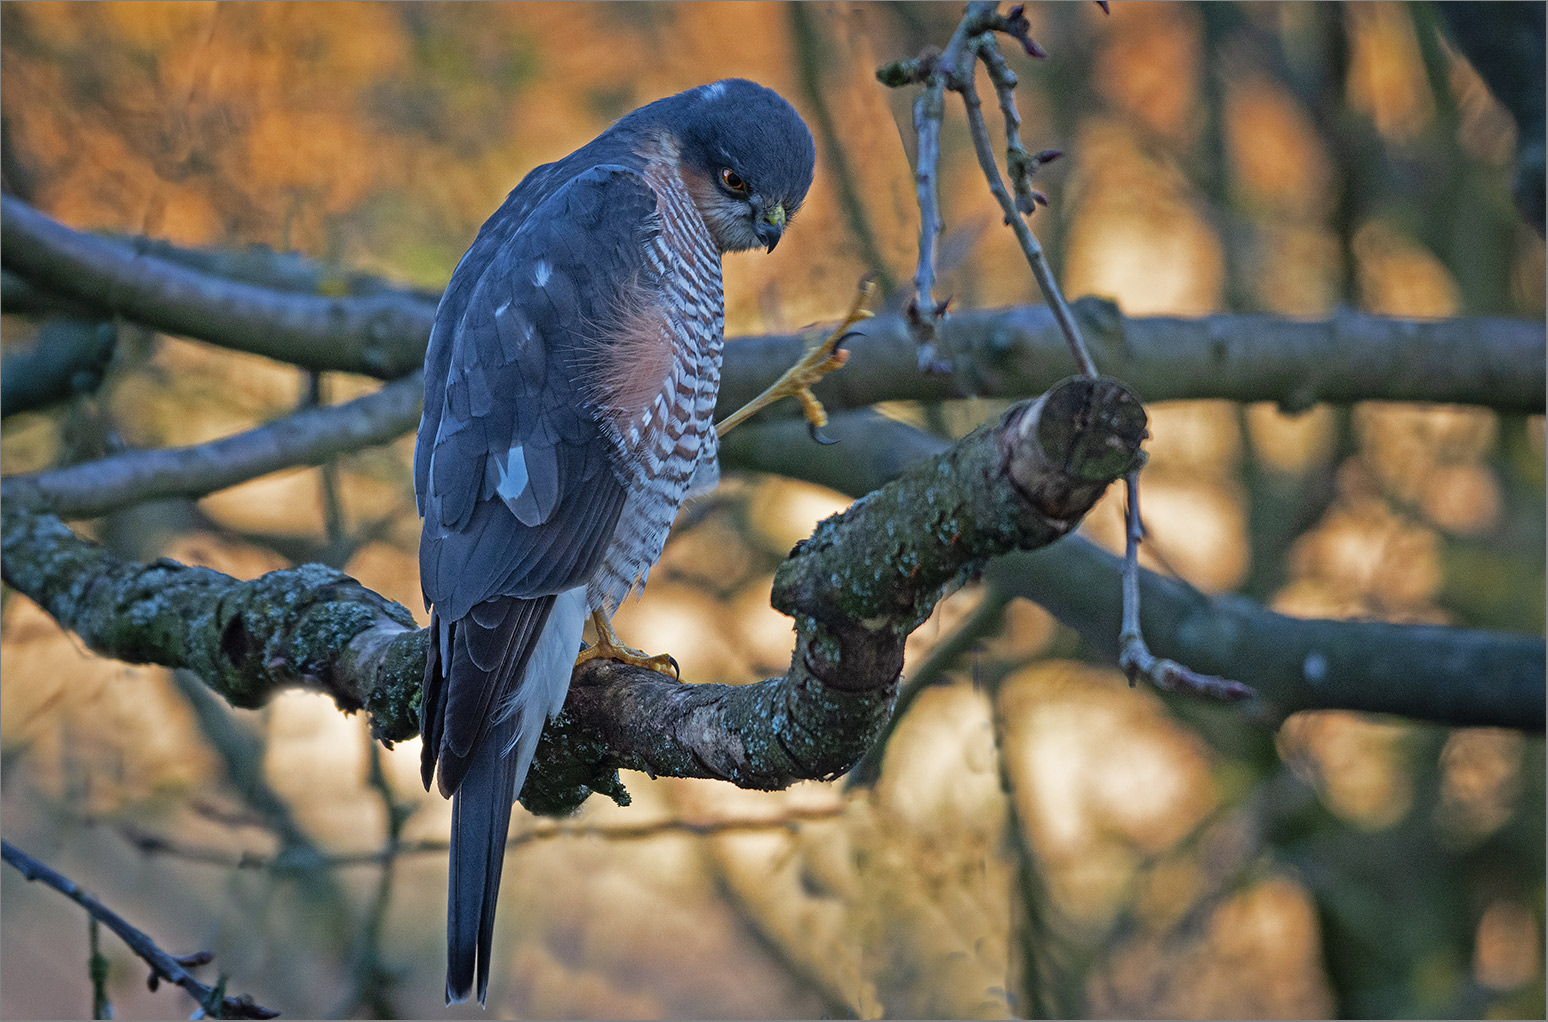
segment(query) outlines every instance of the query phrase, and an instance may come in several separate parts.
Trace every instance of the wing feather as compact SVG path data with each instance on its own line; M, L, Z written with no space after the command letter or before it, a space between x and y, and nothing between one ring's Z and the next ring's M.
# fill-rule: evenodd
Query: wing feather
M640 298L638 284L655 218L656 194L636 172L616 165L586 171L560 188L478 262L467 256L457 270L438 318L426 375L445 365L443 385L427 388L427 402L439 394L441 408L423 419L416 454L416 488L425 519L420 551L422 588L438 622L426 680L423 726L427 783L439 762L441 791L455 793L488 733L495 709L511 697L556 595L588 580L607 549L627 497L608 437L593 405L597 325L617 319L619 303Z

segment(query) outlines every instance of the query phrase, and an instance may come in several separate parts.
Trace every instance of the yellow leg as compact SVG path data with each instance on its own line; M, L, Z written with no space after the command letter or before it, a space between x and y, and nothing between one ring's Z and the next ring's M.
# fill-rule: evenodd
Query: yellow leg
M670 654L651 656L622 643L601 609L592 611L591 617L597 636L596 642L578 655L576 662L577 666L587 661L598 658L609 659L653 670L659 673L670 674L675 680L680 677L678 664Z
M815 439L827 443L818 432L828 421L825 409L809 389L825 375L843 365L847 360L849 352L836 349L847 335L852 326L874 315L865 307L874 290L874 284L869 275L861 280L855 300L842 323L824 340L811 347L801 359L760 395L716 425L716 431L722 435L763 408L786 396L798 396Z

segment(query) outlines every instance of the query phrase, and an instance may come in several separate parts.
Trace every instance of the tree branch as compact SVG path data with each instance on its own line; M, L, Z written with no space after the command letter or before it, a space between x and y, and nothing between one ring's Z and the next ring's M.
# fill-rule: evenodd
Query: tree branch
M144 246L122 243L70 230L8 194L0 200L1 257L5 266L35 285L166 332L189 336L311 368L349 370L389 379L420 367L435 311L434 303L403 292L348 298L288 293L232 280L151 254Z
M32 344L24 350L6 354L0 361L0 415L8 416L20 412L35 410L82 393L95 392L113 355L117 341L117 328L112 322L61 316L51 318L41 326Z
M1124 319L1112 304L1088 297L1072 307L1105 348L1103 362L1141 381L1148 399L1216 397L1242 401L1273 400L1296 410L1318 400L1346 402L1364 398L1482 404L1507 412L1543 412L1544 324L1496 317L1422 322L1352 315L1318 323L1257 315ZM301 412L232 437L183 448L130 452L64 469L6 478L0 487L4 499L30 502L67 518L89 517L139 501L174 496L195 498L278 469L323 463L345 450L387 442L412 429L417 421L420 384L416 374L348 404ZM960 313L941 324L951 346L976 373L975 389L982 396L1020 396L1052 385L1065 355L1063 337L1045 306ZM915 342L901 317L878 317L845 343L851 356L843 372L826 376L813 390L829 409L857 408L890 399L940 400L960 396L951 378L915 372ZM728 348L719 409L740 407L804 353L804 335L770 335L737 339ZM739 430L723 453L728 465L742 464L742 444L763 442Z
M1279 716L1307 709L1346 709L1393 714L1455 726L1485 725L1544 731L1545 697L1543 679L1548 658L1543 637L1453 627L1295 618L1272 612L1238 596L1207 597L1183 582L1140 569L1141 623L1154 652L1204 671L1238 679L1254 688L1262 701L1246 704ZM835 414L827 431L841 443L815 451L796 442L805 435L800 422L759 423L726 440L722 460L739 468L791 475L853 495L881 485L897 474L899 459L934 457L947 445L940 439L874 413ZM1076 535L1034 552L1007 554L985 567L984 583L1038 603L1062 622L1076 629L1094 649L1112 649L1121 626L1121 559Z
M1504 412L1543 412L1548 333L1543 322L1486 317L1414 322L1345 312L1325 321L1303 321L1259 314L1180 318L1125 318L1111 301L1088 296L1073 303L1072 313L1094 354L1113 376L1144 381L1144 400L1203 398L1277 402L1294 411L1320 401L1347 403L1366 399L1477 404ZM420 368L434 312L433 299L356 280L355 290L387 292L360 298L325 298L231 281L213 271L238 272L229 261L178 251L175 258L136 253L172 252L165 243L144 239L123 243L73 231L7 195L0 202L0 230L6 267L32 276L20 263L59 267L88 261L91 274L63 272L56 284L75 298L77 315L119 313L153 328L184 333L172 313L177 311L195 337L218 345L277 357L309 370L337 369L391 378ZM962 357L968 380L918 372L917 341L905 317L877 317L847 347L853 354L843 373L828 377L815 391L834 410L900 399L938 400L969 395L1023 397L1041 393L1065 374L1066 341L1046 305L960 312L936 324L943 346ZM800 334L733 337L726 346L719 415L744 404L800 357L808 340ZM242 271L249 280L293 282L337 276L304 267L294 270ZM36 282L6 273L7 293ZM190 309L160 301L162 294L175 295ZM372 337L369 346L359 342L362 328ZM404 314L376 316L384 307Z
M15 868L29 881L39 881L63 894L84 908L91 918L109 926L151 969L151 989L162 979L176 984L193 996L207 1014L220 1018L268 1019L276 1017L278 1013L254 1003L250 996L232 997L222 995L224 982L213 988L200 982L188 971L191 967L208 963L214 957L206 951L179 957L164 951L145 933L132 925L74 882L16 847L7 840L0 843L4 860Z
M406 739L418 732L418 681L422 679L426 639L406 609L371 592L343 573L315 564L273 572L250 581L240 581L213 570L162 559L146 564L125 561L76 535L57 519L6 500L0 507L0 565L5 583L34 600L94 651L130 663L152 663L191 670L228 702L246 709L262 705L282 688L303 687L326 692L346 712L364 708L371 714L375 734L386 741Z
M1348 404L1363 400L1416 401L1481 405L1506 413L1543 413L1548 331L1543 322L1499 317L1470 317L1432 321L1406 320L1344 312L1324 320L1298 320L1266 314L1224 314L1196 318L1123 316L1114 302L1085 296L1071 305L1093 354L1109 375L1133 381L1144 401L1215 398L1246 402L1275 401L1288 411L1303 411L1318 402ZM1046 305L958 312L937 325L942 343L971 375L966 384L977 397L1019 397L1040 393L1067 373L1068 346ZM904 317L878 315L844 346L851 354L843 372L830 375L813 388L819 399L832 410L861 408L887 399L932 401L969 396L963 385L949 376L916 372L916 342ZM730 339L726 348L720 408L739 408L801 355L807 342L802 335L767 335Z
M1183 582L1141 569L1142 625L1155 654L1191 665L1195 670L1239 679L1252 687L1271 716L1282 717L1301 710L1340 709L1392 714L1452 726L1497 726L1539 733L1545 730L1545 673L1548 657L1543 637L1473 629L1366 621L1297 618L1275 613L1237 596L1208 597ZM1091 585L1092 579L1118 578L1123 560L1076 536L1037 556L1008 555L987 570L999 585L1044 607L1099 648L1109 647L1121 621L1119 586Z
M418 420L423 383L417 374L388 384L377 392L340 405L305 409L243 433L188 447L134 451L55 470L7 477L0 484L0 499L48 511L69 518L90 518L128 505L172 497L199 497L268 473L297 466L322 464L340 454L391 441L414 427Z
M865 751L890 713L906 637L937 603L997 554L1050 543L1073 527L1107 485L1131 468L1145 434L1143 412L1131 393L1111 381L1070 380L921 464L824 524L779 568L772 604L796 620L796 645L788 674L749 686L684 685L651 671L599 659L576 671L564 712L546 729L523 801L536 812L572 810L594 789L625 798L616 778L619 767L674 776L712 777L763 790L844 772ZM416 734L426 638L407 612L334 570L312 564L240 582L216 572L166 561L130 564L77 537L56 519L7 502L1 507L4 578L104 656L192 669L236 706L256 707L281 688L303 686L327 692L346 710L367 709L378 738L397 741Z

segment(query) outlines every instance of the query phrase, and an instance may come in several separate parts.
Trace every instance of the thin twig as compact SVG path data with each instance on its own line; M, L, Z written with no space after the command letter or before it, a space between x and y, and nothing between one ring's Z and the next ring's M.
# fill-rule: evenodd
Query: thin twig
M382 937L394 888L403 827L413 812L414 806L399 801L386 775L382 762L384 753L380 744L366 734L369 760L368 785L379 796L385 815L386 838L380 851L382 868L370 912L357 942L351 969L353 988L334 1015L341 1016L358 1007L365 1009L367 1017L396 1018L400 1014L392 996L399 979L398 974L383 961Z
M1131 686L1141 677L1161 691L1186 693L1226 702L1237 702L1257 695L1252 688L1239 682L1196 672L1174 661L1153 656L1141 635L1138 552L1143 530L1138 501L1138 468L1125 475L1127 502L1125 555L1122 572L1123 612L1119 643L1119 665L1129 677Z
M1081 1007L1068 979L1067 942L1060 939L1063 919L1051 895L1042 861L1034 844L1029 821L1022 816L1015 763L1022 759L1010 745L1011 721L1005 710L1003 673L986 687L998 772L1005 803L1006 842L1015 860L1015 876L1009 898L1012 925L1006 989L1011 992L1008 1005L1015 1017L1045 1019L1081 1017Z
M112 1004L108 996L106 987L109 969L109 961L100 949L100 920L95 916L89 916L89 949L88 970L92 985L93 1019L110 1019L114 1017Z
M1012 227L1029 265L1064 334L1081 373L1091 379L1098 375L1096 367L1087 349L1079 327L1068 306L1040 245L1018 210L1000 175L978 94L972 78L968 76L957 89L963 99L975 152L990 189L1002 208L1006 224ZM994 46L992 37L986 36L976 40L976 50Z
M919 254L914 280L915 293L907 308L908 325L916 346L917 366L922 373L949 374L952 363L940 356L937 326L945 316L948 302L937 303L933 294L936 270L935 245L943 226L939 211L938 171L940 154L939 135L944 116L944 93L965 63L971 73L973 63L967 47L979 24L982 4L969 4L969 14L960 21L944 51L927 50L914 60L894 62L877 69L877 79L891 88L917 83L925 86L913 105L914 130L918 141L915 170L916 198L921 212Z
M187 969L207 963L214 958L208 951L184 956L174 956L163 950L145 933L132 925L93 896L82 890L76 883L19 849L8 841L0 841L0 856L30 881L40 881L76 902L93 918L108 926L151 968L152 990L161 979L172 982L192 995L206 1013L222 1018L270 1019L279 1013L255 1004L249 996L233 997L222 995L222 984L214 988L201 983Z
M916 99L913 108L913 120L918 143L915 179L917 199L921 213L918 261L914 278L915 295L907 307L907 318L916 343L918 366L922 372L945 372L950 366L939 361L936 325L946 313L946 303L937 304L933 296L935 280L935 246L943 227L939 211L938 168L940 149L939 136L944 113L944 85L932 81Z
M1039 204L1047 206L1047 198L1031 187L1031 179L1041 167L1062 155L1058 150L1045 150L1034 155L1027 153L1020 136L1021 119L1014 100L1014 90L1019 80L1002 55L992 35L986 35L979 38L978 55L986 67L997 94L1005 124L1007 171L1012 183L1017 211L1025 215L1032 215Z
M979 165L1017 238L1048 303L1052 308L1082 375L1096 377L1095 365L1036 239L1020 215L1034 210L1039 195L1030 186L1030 177L1040 165L1059 155L1053 149L1028 157L1019 135L1020 120L1011 92L1017 81L999 52L993 35L998 31L1016 39L1030 57L1044 54L1028 34L1029 25L1019 4L1002 16L995 0L971 1L944 51L927 51L912 60L892 62L878 69L877 78L891 88L917 83L925 86L913 109L917 140L916 183L921 214L920 257L915 279L916 295L908 310L911 330L918 345L921 369L936 363L937 323L945 316L945 304L934 304L934 241L941 228L936 181L944 90L951 89L963 97ZM1007 128L1007 153L1016 199L1005 189L984 122L973 76L977 59L985 62L996 87Z

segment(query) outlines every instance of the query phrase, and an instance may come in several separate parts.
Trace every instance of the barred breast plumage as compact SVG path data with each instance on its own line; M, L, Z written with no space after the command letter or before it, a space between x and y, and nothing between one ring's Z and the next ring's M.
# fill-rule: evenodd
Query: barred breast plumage
M662 386L643 410L615 422L614 451L628 493L600 569L588 587L588 603L610 615L625 598L644 585L651 567L659 557L671 526L687 494L712 488L718 475L713 414L718 392L723 345L724 310L721 257L678 172L668 159L654 159L646 166L646 179L658 196L659 229L646 252L665 300L659 306L670 311L659 321L660 341L671 348L671 368Z

